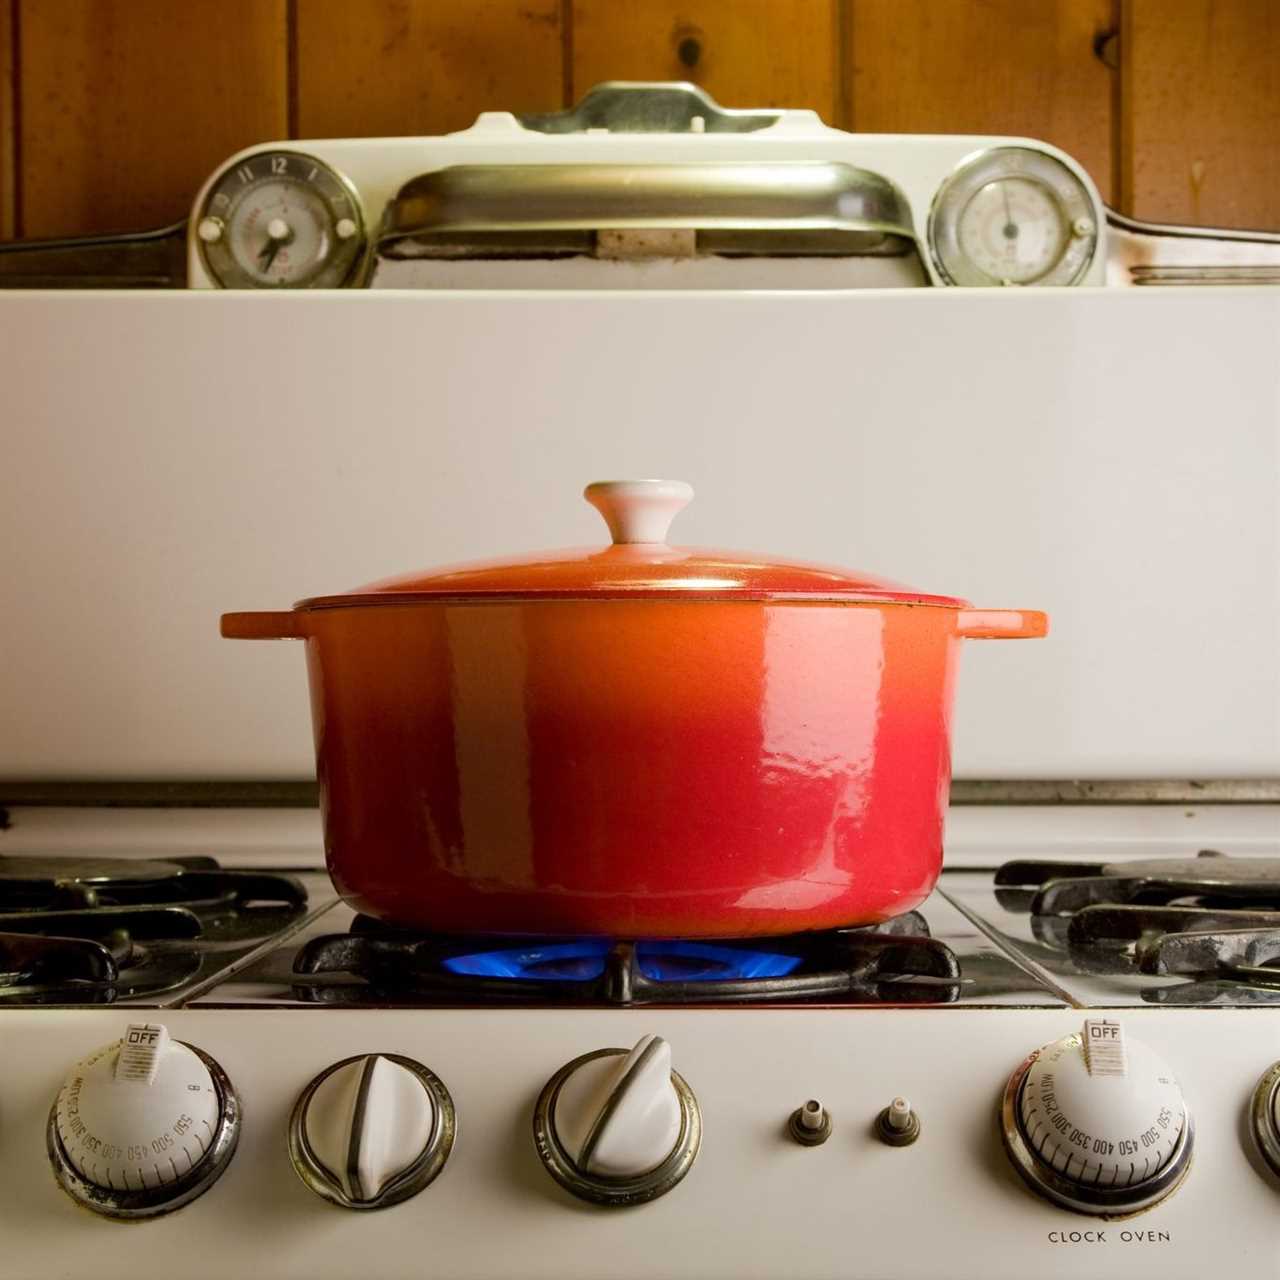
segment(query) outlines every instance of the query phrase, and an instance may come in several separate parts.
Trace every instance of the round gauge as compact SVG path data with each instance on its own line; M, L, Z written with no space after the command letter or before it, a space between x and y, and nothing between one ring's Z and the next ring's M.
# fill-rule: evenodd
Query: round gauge
M939 188L930 217L930 246L935 263L946 282L964 286L1042 286L1075 284L1086 274L1097 246L1096 214L1090 193L1084 182L1061 160L1037 150L1010 147L987 150L964 162Z
M218 285L225 288L334 288L353 283L365 258L366 234L358 197L343 177L323 162L295 151L261 152L238 161L219 176L206 196L195 231L205 265Z

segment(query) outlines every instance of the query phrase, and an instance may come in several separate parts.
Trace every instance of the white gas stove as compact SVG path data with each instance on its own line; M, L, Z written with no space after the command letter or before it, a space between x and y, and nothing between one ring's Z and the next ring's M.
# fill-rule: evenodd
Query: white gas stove
M309 810L14 808L0 840L0 878L35 902L41 881L56 872L55 908L115 960L95 970L82 955L21 951L22 934L3 936L0 952L33 968L25 981L10 971L0 1010L7 1062L0 1194L18 1223L5 1253L14 1274L137 1271L112 1216L141 1216L147 1249L200 1277L252 1271L280 1276L419 1275L425 1264L442 1276L934 1276L1199 1275L1226 1257L1265 1275L1278 1265L1275 1085L1280 1035L1276 886L1255 892L1280 866L1280 807L1237 805L953 808L947 872L918 917L883 935L626 948L587 941L411 939L364 925L335 897L319 864L317 815ZM654 1196L590 1197L549 1152L540 1094L565 1066L603 1049L630 1050L652 1036L687 1089L699 1131L692 1155ZM598 1144L621 1167L644 1157L661 1111L641 1076L627 1084ZM152 918L180 908L154 860L177 857L200 931ZM744 994L741 972L779 973L761 985L802 984L784 1004ZM120 1083L114 1052L83 1062L130 1035L142 1045L120 1059L153 1085ZM1077 1037L1088 1027L1108 1041L1084 1058ZM572 1113L558 1103L563 1150L572 1150ZM1257 930L1247 945L1232 911ZM211 852L241 879L207 866ZM630 966L639 985L610 981Z
M0 988L0 1200L8 1217L0 1273L128 1275L158 1264L200 1276L864 1277L1200 1276L1213 1268L1279 1274L1280 830L1280 393L1274 371L1280 316L1272 238L1137 226L1104 209L1077 163L1033 139L850 137L801 112L724 112L692 89L609 88L556 118L489 115L448 139L335 140L254 147L211 174L183 227L105 245L115 282L181 287L0 292L0 382L9 394L0 514L7 607L0 672ZM924 908L880 931L719 943L406 937L352 917L324 875L305 684L294 653L249 654L218 639L217 615L371 579L391 565L438 563L590 539L590 513L560 515L566 480L621 474L711 478L688 538L860 565L996 603L1016 599L1052 614L1049 640L966 658L958 689L946 870ZM90 270L81 245L7 251L0 278L43 285Z

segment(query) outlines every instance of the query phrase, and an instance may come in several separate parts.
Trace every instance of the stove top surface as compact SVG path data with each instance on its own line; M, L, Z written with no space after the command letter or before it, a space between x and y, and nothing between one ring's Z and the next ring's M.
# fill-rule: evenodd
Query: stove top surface
M1135 838L1133 814L1080 831L1080 815L1053 809L1024 811L1026 837L1019 843L1002 815L966 821L936 889L917 914L875 931L677 946L630 941L418 938L365 921L336 895L309 842L279 840L278 814L248 824L267 838L252 846L231 821L217 861L193 851L192 815L174 815L158 826L121 811L101 811L91 856L82 848L87 815L31 811L0 836L0 1005L133 1005L159 1008L297 1006L424 1008L487 1003L572 1004L764 1003L772 988L793 984L790 998L808 1004L1116 1008L1150 1005L1231 1006L1280 1005L1280 814L1256 805L1238 823L1181 831L1175 814L1155 816ZM40 982L23 975L40 934L75 939L70 960L36 958ZM1186 845L1209 828L1228 856L1206 857ZM193 821L202 840L222 824L206 813ZM42 925L31 924L34 904L51 913ZM102 953L85 972L80 951Z

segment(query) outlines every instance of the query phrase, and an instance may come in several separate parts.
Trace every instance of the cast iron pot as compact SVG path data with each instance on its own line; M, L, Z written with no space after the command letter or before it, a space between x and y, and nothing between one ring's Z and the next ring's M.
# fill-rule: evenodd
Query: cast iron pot
M399 925L451 932L705 938L773 934L879 922L919 905L938 878L950 772L949 721L959 640L1042 636L1045 614L981 609L836 568L667 546L666 528L693 491L676 482L636 481L590 485L586 492L614 534L611 547L466 566L386 581L351 593L301 601L291 612L224 614L221 632L232 639L301 638L306 644L328 868L337 888L357 910Z

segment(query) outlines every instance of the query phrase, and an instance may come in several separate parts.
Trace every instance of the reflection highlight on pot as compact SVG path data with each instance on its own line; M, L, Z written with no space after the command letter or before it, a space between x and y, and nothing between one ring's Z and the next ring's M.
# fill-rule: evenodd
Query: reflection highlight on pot
M670 940L637 943L636 964L645 978L655 982L724 981L748 978L773 978L787 976L801 964L801 957L780 952L688 941ZM452 973L468 976L553 981L590 980L602 976L612 943L605 939L589 938L574 941L479 952L446 958L442 966Z

